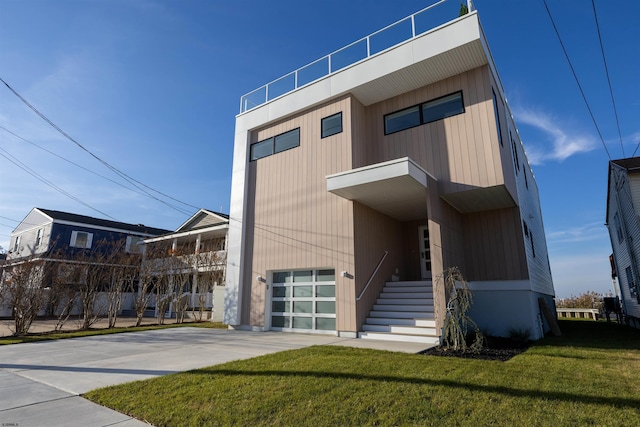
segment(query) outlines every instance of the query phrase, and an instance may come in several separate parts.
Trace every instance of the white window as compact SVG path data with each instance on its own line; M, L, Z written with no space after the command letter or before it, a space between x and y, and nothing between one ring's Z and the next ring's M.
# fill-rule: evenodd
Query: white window
M13 251L15 252L19 251L20 244L21 238L21 236L16 236L14 243Z
M129 235L128 237L127 235L126 246L126 252L131 253L139 254L143 252L143 238L139 236L135 236Z
M91 248L92 245L93 233L84 232L78 231L72 231L71 239L70 244L71 247L82 248Z

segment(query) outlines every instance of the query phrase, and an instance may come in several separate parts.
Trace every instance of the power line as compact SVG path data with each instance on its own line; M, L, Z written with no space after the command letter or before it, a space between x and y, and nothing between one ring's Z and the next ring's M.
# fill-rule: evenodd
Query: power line
M107 177L85 167L79 164L65 158L33 142L28 140L4 127L5 126L0 125L0 129L1 129L17 138L34 146L56 157L77 167L95 175L101 178L109 181L126 189L134 192L140 195L148 196L146 194L135 190Z
M62 189L43 177L13 156L4 149L0 147L0 151L4 152L5 154L0 153L0 155L21 169L52 188L79 203L107 217L117 221L115 218L101 211L69 193Z
M603 45L601 35L601 33L598 21L597 14L595 6L595 2L596 1L592 0L592 4L595 21L602 55L606 74L609 90L611 96L614 113L616 121L617 129L619 136L623 157L626 157L624 151L624 147L621 134L618 115L611 84L608 68Z
M548 6L546 0L543 0L543 2L555 32L564 53L566 59L569 65L579 89L585 104L593 122L604 148L610 161L611 160L611 156L606 146L606 144L598 126L592 111L589 105L584 92L581 86L574 68L571 62L565 47L550 11Z
M137 180L130 176L96 155L89 150L73 138L53 122L25 99L5 81L0 76L0 81L26 105L40 117L57 131L80 148L113 172L155 200L171 208L184 214L189 214L189 212L164 201L143 189L146 188L169 199L193 208L198 210L198 207L189 204L176 199Z

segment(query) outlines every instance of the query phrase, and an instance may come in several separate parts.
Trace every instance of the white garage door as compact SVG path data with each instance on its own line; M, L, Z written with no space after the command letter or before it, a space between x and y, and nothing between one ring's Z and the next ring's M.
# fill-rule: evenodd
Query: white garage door
M271 319L271 329L281 331L336 331L335 286L335 269L318 269L316 270L273 271L272 280Z

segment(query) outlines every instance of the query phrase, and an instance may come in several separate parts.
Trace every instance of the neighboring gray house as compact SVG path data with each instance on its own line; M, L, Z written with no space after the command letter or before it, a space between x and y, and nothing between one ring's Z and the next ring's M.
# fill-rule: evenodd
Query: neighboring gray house
M635 157L609 161L606 224L608 228L611 242L623 309L630 325L640 328L640 221L639 217L640 211L640 157Z

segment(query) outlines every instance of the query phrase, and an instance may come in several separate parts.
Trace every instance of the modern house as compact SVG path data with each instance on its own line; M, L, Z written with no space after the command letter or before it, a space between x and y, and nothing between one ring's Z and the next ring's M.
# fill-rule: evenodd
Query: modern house
M554 307L554 294L537 185L524 150L478 16L469 1L469 12L458 17L460 2L450 1L433 5L243 96L236 120L226 280L225 320L232 328L334 334L341 336L426 342L439 341L448 303L440 276L450 267L458 267L473 291L474 303L470 314L480 328L505 336L510 329L528 330L532 339L539 339L548 328L540 306Z
M150 227L140 224L130 224L59 211L39 208L33 208L31 212L24 218L12 233L6 262L3 267L3 274L8 273L22 263L37 261L43 274L39 276L40 286L50 288L53 282L70 285L86 282L87 276L99 270L95 267L118 264L125 264L124 260L133 266L140 263L144 247L143 240L149 237L169 233L169 230Z
M150 274L159 274L163 270L173 271L174 279L184 281L185 285L183 290L188 308L205 310L212 313L211 320L222 321L223 311L227 237L229 224L229 219L228 215L204 209L200 209L174 232L143 240L146 248L143 266L148 266ZM156 305L154 300L151 305Z
M609 232L613 253L614 270L617 276L621 300L628 324L640 328L640 221L639 217L640 211L640 157L609 161L606 222Z

